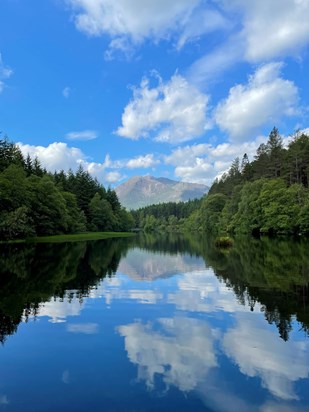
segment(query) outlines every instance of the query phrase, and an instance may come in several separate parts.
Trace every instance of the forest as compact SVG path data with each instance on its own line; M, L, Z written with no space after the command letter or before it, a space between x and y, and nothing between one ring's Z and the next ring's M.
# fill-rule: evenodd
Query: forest
M47 172L41 165L38 159L24 158L18 146L6 139L0 140L0 240L25 238L58 234L68 234L89 231L128 231L134 227L142 229L147 232L156 231L174 232L195 231L211 233L260 234L309 235L309 135L299 132L295 133L286 148L278 130L275 126L270 133L267 143L260 145L252 162L245 153L241 160L237 157L232 163L230 169L221 178L214 181L208 193L202 199L176 203L170 202L157 205L153 205L129 212L121 205L115 191L110 188L106 189L94 178L80 166L76 172L70 171Z
M287 147L283 146L283 140L279 133L278 129L274 127L270 132L267 143L260 145L252 162L245 153L241 160L237 157L232 163L230 169L221 178L214 181L208 193L201 200L192 202L187 205L177 204L163 204L137 210L133 214L136 224L147 231L158 230L162 229L172 231L198 231L211 233L254 234L281 234L288 235L309 234L309 135L298 132L293 135Z
M62 171L51 173L44 169L37 158L31 159L29 155L25 159L17 145L5 138L0 140L0 240L21 239L39 236L79 233L87 231L127 231L132 228L134 222L132 216L121 206L115 191L110 188L106 189L86 171L80 166L75 173Z

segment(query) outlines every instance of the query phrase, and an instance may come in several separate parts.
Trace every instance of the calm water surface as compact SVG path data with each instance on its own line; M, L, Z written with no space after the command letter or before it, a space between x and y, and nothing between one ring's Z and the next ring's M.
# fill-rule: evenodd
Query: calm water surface
M303 241L238 239L230 252L216 250L211 239L170 236L163 237L146 236L133 239L121 239L65 244L1 245L0 252L0 352L0 411L105 411L117 412L176 411L213 411L298 412L307 411L309 406L309 302L308 293L309 271L309 242Z

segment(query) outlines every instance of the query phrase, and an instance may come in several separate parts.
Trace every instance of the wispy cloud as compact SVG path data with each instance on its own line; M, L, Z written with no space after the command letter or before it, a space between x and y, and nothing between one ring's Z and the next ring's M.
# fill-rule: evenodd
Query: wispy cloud
M73 333L93 334L97 333L98 331L98 324L96 323L76 323L74 324L67 324L67 331Z
M98 135L97 131L93 130L86 130L82 131L75 131L67 133L65 137L69 140L80 140L84 141L96 139L98 136Z
M9 78L13 74L13 70L10 68L4 65L1 53L0 54L0 93L2 92L5 86L5 80Z
M221 78L222 74L228 70L240 61L242 61L244 53L244 45L242 39L238 36L234 35L224 43L216 47L211 51L205 54L192 63L192 64L187 71L187 77L191 83L201 86L205 85L206 87Z
M309 27L308 23L309 9L309 2L305 0L252 0L249 2L246 0L239 0L232 2L224 1L227 12L238 10L242 15L242 23L243 27L240 33L246 44L245 53L246 60L253 62L264 62L275 58L298 54L301 48L307 44L309 40Z
M0 395L0 405L8 405L10 403L7 396L5 395Z
M69 98L70 96L71 91L70 87L66 86L62 91L62 95L66 98Z

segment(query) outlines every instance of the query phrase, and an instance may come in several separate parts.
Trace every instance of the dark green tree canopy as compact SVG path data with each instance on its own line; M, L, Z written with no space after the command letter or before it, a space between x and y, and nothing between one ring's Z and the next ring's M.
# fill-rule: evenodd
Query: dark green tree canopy
M132 216L121 205L115 192L111 189L106 190L99 182L80 166L75 174L72 170L65 174L64 170L50 174L43 168L38 158L31 159L29 155L25 159L17 146L6 138L0 141L0 239L23 238L38 235L49 235L65 233L76 233L88 230L113 231L129 230L133 225Z

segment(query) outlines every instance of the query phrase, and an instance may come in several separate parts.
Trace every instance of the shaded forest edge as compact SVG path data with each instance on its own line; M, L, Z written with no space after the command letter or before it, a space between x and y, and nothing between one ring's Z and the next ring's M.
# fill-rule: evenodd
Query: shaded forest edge
M131 212L135 220L136 226L148 231L166 230L171 231L196 231L212 233L287 235L309 235L309 135L297 131L285 148L282 139L277 128L273 128L266 143L260 145L252 162L245 153L241 161L238 156L233 162L228 172L214 181L207 195L201 199L185 203L168 203L150 206Z
M70 170L67 174L63 171L51 173L44 169L37 158L31 159L29 155L25 159L18 146L6 139L0 140L0 240L24 239L40 236L45 236L82 233L87 232L125 232L131 229L134 224L131 214L122 207L114 190L110 188L106 189L94 178L80 166L75 174Z

